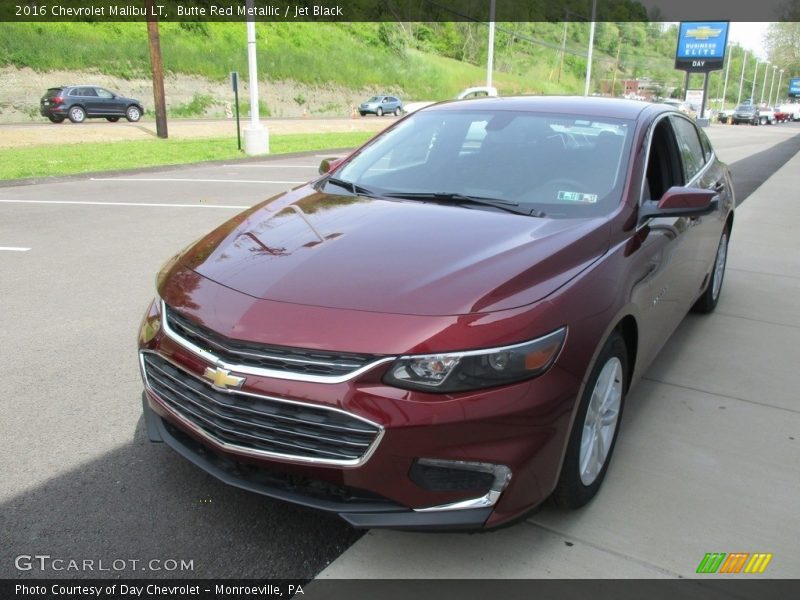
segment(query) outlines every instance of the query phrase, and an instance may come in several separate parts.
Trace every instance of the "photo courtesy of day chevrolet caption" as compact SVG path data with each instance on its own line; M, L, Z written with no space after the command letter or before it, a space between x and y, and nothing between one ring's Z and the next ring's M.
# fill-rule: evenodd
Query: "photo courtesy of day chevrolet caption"
M143 405L148 434L223 481L254 492L335 513L357 527L488 529L515 520L550 497L562 507L579 508L596 496L609 467L627 395L689 310L712 312L721 294L735 203L729 168L718 160L706 134L686 115L666 105L614 99L571 97L488 97L436 104L407 115L344 159L322 161L319 178L244 211L167 261L156 280L157 296L147 310L139 332L139 361L145 389Z

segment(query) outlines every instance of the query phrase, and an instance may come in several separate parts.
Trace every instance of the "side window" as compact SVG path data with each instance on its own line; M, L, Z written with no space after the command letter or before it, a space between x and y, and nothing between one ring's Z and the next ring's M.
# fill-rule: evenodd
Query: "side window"
M651 139L648 155L648 165L643 187L643 195L642 200L659 200L670 187L683 185L684 181L682 176L681 161L671 118L662 118L655 126Z
M79 96L79 88L74 88L69 91L69 96L73 97L78 96Z
M695 125L686 119L678 117L671 117L676 134L680 154L684 169L685 179L686 184L697 175L703 167L705 163L705 155Z
M102 98L109 99L113 98L113 94L110 92L104 89L100 88L96 88L97 95Z
M709 162L711 159L714 151L710 141L707 135L703 129L699 128L698 130L703 148L705 156L705 162Z

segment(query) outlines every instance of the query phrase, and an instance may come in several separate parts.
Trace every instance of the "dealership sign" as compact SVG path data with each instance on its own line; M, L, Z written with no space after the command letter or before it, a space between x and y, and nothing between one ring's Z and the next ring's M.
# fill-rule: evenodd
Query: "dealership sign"
M788 92L789 96L800 97L800 77L798 77L789 79L789 87Z
M716 22L682 22L680 26L675 61L675 68L681 70L692 72L708 72L722 69L726 48L729 23L724 21Z

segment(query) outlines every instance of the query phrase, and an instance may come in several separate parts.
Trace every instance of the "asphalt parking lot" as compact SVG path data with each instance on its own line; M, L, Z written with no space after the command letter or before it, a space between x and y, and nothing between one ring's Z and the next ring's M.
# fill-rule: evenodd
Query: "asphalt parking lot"
M239 578L312 578L363 535L335 519L231 488L202 473L165 446L149 444L143 429L135 341L140 318L154 292L154 277L161 264L175 252L242 209L313 178L323 153L305 156L63 180L0 189L0 297L2 365L0 439L0 577L85 576ZM775 552L768 576L797 577L800 488L800 412L796 353L800 330L794 299L800 290L798 241L785 223L797 218L798 123L772 127L714 126L708 131L722 158L733 164L738 200L748 197L734 226L728 275L718 311L709 318L688 317L629 400L613 465L599 498L579 513L565 513L548 508L510 529L479 536L370 532L322 573L326 577L670 577L691 575L705 551ZM110 562L116 559L193 561L192 569L63 573L15 568L15 556L35 554Z

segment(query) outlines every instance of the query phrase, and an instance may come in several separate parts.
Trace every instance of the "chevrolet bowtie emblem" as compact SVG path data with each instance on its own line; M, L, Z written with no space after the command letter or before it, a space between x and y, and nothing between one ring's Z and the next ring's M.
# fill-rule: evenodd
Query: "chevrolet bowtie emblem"
M717 37L722 31L722 29L717 29L711 28L707 26L704 26L691 29L686 32L686 36L700 40L706 40L712 37Z
M226 389L229 387L240 388L245 380L245 378L231 375L229 371L224 369L207 367L204 372L203 376L211 381L213 385L219 388Z

